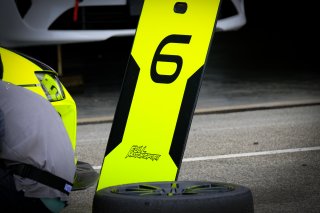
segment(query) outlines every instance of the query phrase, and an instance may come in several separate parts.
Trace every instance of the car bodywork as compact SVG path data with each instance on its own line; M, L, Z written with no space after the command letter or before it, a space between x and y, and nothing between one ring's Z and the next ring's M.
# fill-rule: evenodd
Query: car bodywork
M34 92L48 100L49 100L61 117L70 139L74 151L76 147L76 129L77 115L76 104L71 96L59 80L56 73L53 69L39 61L30 57L18 54L7 49L0 47L0 53L4 71L2 80L21 86Z
M18 47L40 45L60 44L86 42L103 41L115 36L134 36L143 1L144 0L57 0L53 1L49 0L16 0L14 1L0 1L0 44L7 47ZM232 7L233 13L225 17L221 17L218 21L216 27L217 31L224 31L237 30L246 24L246 19L244 7L244 0L226 0L224 1ZM224 10L224 4L221 9Z
M58 44L84 42L105 40L113 36L122 36L133 35L135 31L133 28L129 29L101 29L97 30L91 29L50 29L50 26L64 13L75 6L75 0L57 0L53 1L47 0L33 0L31 1L25 0L19 1L0 1L0 30L1 28L0 41L3 46L9 47L51 44ZM79 7L103 7L126 6L126 0L110 0L106 1L102 0L84 0L79 2ZM71 25L73 21L71 17Z
M60 81L56 72L51 68L45 64L35 59L20 53L15 52L0 46L0 61L3 68L3 73L2 80L25 88L41 96L49 101L60 116L70 139L71 144L75 154L75 162L77 166L73 186L73 190L78 190L85 189L95 184L98 178L98 173L94 170L90 164L78 160L76 156L76 141L77 119L77 110L75 102L69 93Z
M228 10L234 10L234 13L231 13L231 15L224 17L218 20L216 25L217 31L228 31L237 30L244 26L246 24L246 20L245 9L244 0L230 0L228 8L225 8L228 6L223 7L224 2L229 2L227 1L223 1L222 4L222 11L223 9ZM232 4L232 5L230 4L231 2ZM233 9L228 9L231 8Z

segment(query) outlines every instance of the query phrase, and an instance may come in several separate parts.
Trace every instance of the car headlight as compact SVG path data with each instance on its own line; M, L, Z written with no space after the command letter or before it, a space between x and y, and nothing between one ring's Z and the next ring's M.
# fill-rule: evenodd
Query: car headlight
M41 84L42 88L44 91L46 95L48 100L51 102L55 101L59 101L65 99L65 94L64 94L62 85L57 76L51 73L43 72L35 72L36 75Z

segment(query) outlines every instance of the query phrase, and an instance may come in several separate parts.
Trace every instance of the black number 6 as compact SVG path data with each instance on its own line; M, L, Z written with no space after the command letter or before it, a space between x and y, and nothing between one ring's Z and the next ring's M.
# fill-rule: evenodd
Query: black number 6
M152 61L151 68L151 77L154 82L159 83L167 83L167 84L171 83L175 81L179 75L182 67L183 62L182 57L178 55L174 55L160 54L160 53L164 46L170 43L176 43L189 44L189 43L191 39L191 35L177 35L173 34L168 36L162 40L156 50ZM163 75L158 73L156 69L157 62L159 62L159 61L176 63L177 66L175 72L171 75Z

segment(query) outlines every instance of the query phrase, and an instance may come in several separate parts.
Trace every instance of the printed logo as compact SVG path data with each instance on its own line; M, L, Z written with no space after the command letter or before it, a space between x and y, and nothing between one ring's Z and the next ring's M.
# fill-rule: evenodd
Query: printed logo
M146 148L146 146L143 146L133 145L126 156L126 158L135 158L148 160L149 159L153 161L158 161L161 156L162 155L157 154L153 154L147 153Z

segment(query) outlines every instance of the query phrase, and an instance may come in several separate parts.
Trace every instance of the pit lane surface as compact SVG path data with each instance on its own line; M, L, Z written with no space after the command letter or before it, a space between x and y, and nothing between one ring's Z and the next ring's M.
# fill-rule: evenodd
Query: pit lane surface
M199 115L195 116L192 124L182 166L178 180L202 180L237 183L248 187L252 190L254 198L255 212L320 212L320 110L320 106L290 108L242 112L234 113ZM111 126L110 122L101 124L83 125L78 127L78 142L77 147L78 159L89 163L98 169L101 164ZM92 202L95 186L83 191L72 192L69 206L62 212L79 213L91 212Z
M253 191L255 212L298 212L320 212L320 136L320 106L291 108L240 112L235 113L198 115L194 117L179 178L181 180L205 180L237 183L248 187ZM234 107L253 104L264 104L293 101L319 100L320 92L319 64L314 50L317 39L312 39L312 34L308 31L297 31L297 25L302 27L290 18L288 22L281 16L280 28L273 27L277 21L270 21L270 15L254 8L252 12L261 14L269 24L263 26L256 18L251 19L266 29L258 30L250 28L235 32L216 34L212 45L198 102L197 109L213 107ZM87 51L70 51L77 62L77 68L85 68L84 79L86 83L83 93L73 95L78 107L78 118L91 118L112 117L118 98L131 43L124 38L119 38L112 41L113 46L96 45ZM79 125L77 149L78 159L88 162L99 170L112 123L101 123L103 124ZM80 213L91 212L92 201L94 194L95 186L86 190L71 193L70 206L63 212ZM97 54L97 61L90 62L95 66L87 66L89 60L83 60L85 65L78 63L84 54ZM120 62L114 59L120 55L124 56ZM295 14L301 14L300 3L298 12L294 11ZM295 27L289 27L287 23L292 23ZM196 160L201 156L206 160ZM310 19L301 19L309 23ZM67 54L69 47L64 47ZM195 161L185 161L190 158ZM268 6L262 3L261 7Z

